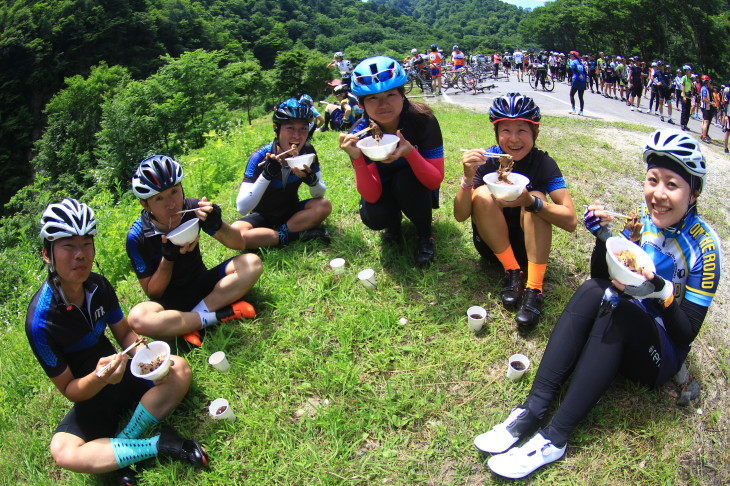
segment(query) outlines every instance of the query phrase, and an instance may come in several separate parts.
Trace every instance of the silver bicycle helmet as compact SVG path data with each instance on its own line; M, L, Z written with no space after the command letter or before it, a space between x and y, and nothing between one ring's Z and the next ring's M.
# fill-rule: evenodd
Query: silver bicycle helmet
M76 199L64 199L59 203L52 203L47 206L42 215L40 220L41 226L40 236L43 241L52 242L61 238L76 236L96 235L97 231L97 224L95 219L93 210L83 203L79 203Z
M704 186L706 175L706 169L705 158L700 149L699 143L692 137L678 130L672 129L660 129L651 134L643 152L643 160L648 165L651 161L652 157L656 155L668 157L677 162L693 180L696 178L699 182L699 187L695 187L695 184L691 184L693 190L698 189L701 193Z
M140 199L145 200L163 191L180 183L183 178L183 171L179 163L171 157L164 155L154 155L142 161L138 167L132 179L132 186L134 194Z

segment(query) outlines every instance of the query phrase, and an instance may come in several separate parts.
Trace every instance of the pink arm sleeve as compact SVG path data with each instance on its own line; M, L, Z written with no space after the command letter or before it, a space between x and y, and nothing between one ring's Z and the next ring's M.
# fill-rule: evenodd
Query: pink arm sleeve
M422 156L418 151L414 149L405 157L417 178L426 188L434 190L438 188L443 180L444 176L444 158L427 159Z
M366 164L363 154L358 159L352 160L356 178L356 187L358 192L368 203L374 203L378 201L382 193L382 186L376 164L374 163Z

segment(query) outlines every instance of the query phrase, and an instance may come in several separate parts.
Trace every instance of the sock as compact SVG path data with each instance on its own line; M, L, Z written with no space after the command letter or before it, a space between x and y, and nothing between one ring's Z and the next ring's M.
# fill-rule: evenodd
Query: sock
M547 264L538 264L528 261L528 265L527 278L526 288L531 288L540 290L542 292L543 281L547 266Z
M160 435L154 437L146 439L124 439L114 438L110 439L114 454L120 469L137 462L157 456L158 452L157 446Z
M190 311L192 312L196 312L199 314L201 321L201 329L203 329L217 323L218 321L215 312L211 312L207 307L203 299Z
M278 230L279 236L279 244L282 246L290 242L298 240L300 236L300 232L294 232L290 231L286 224L282 224L282 225L274 229Z
M151 427L159 423L157 419L148 412L140 402L137 406L130 420L126 426L116 437L120 439L138 439Z
M499 254L495 253L495 255L503 266L506 271L513 270L517 270L521 268L515 258L513 251L510 244L506 250Z

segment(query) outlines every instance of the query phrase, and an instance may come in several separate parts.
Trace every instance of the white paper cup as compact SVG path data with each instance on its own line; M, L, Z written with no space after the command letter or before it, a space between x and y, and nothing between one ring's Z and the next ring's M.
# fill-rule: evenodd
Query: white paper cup
M479 306L473 306L467 309L467 316L469 328L475 333L479 332L482 328L484 324L486 318L487 312L483 307Z
M358 277L363 286L370 290L376 290L377 286L376 287L375 273L373 269L365 269L358 274Z
M530 360L525 356L521 354L514 354L509 358L507 370L507 378L514 382L519 381L530 366Z
M227 420L233 422L236 418L227 400L222 398L218 398L211 403L209 407L209 413L211 417L215 420Z
M342 273L345 271L346 263L345 259L341 258L336 258L330 261L330 267L333 271L335 273Z
M210 356L208 360L209 364L218 370L222 372L226 372L230 369L230 365L223 351L217 351Z

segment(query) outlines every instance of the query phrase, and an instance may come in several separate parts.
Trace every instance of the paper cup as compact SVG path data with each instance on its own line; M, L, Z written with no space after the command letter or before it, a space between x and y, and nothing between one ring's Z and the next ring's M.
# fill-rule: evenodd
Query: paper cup
M377 286L376 285L375 274L373 269L365 269L358 274L358 277L363 286L370 290L376 290Z
M473 306L467 309L467 316L469 328L475 333L479 332L482 328L484 324L486 318L487 312L483 307L479 306Z
M338 273L343 273L345 270L346 265L346 261L342 258L336 258L330 261L330 267L333 271L335 273L340 274Z
M529 369L530 364L530 360L525 356L521 354L514 354L509 358L507 372L507 378L514 382L519 381L527 370Z
M218 398L211 403L209 407L209 413L211 417L215 420L227 420L233 422L236 418L227 400L222 398Z
M226 372L230 369L230 365L223 351L217 351L210 356L208 360L209 364L218 370L222 372Z

